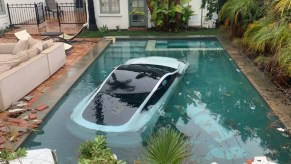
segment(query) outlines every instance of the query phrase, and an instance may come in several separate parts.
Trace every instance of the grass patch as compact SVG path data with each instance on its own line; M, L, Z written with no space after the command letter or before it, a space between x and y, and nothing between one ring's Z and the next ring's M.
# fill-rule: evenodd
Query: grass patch
M172 36L191 35L218 35L219 31L216 29L190 29L192 30L177 32L160 32L148 30L149 31L130 31L126 30L116 31L109 31L102 33L98 31L92 31L88 30L83 32L79 35L79 37L88 38L93 38L107 36Z

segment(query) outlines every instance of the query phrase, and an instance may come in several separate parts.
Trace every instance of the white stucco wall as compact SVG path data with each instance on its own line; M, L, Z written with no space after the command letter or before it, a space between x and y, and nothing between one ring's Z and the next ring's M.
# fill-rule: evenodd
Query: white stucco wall
M120 13L118 14L101 14L100 11L100 1L98 0L94 0L95 12L96 21L97 25L99 28L103 26L104 25L108 25L106 26L110 29L116 29L117 24L119 27L120 25L120 29L128 29L129 25L128 6L128 0L120 0Z
M8 15L6 14L4 15L0 15L0 30L3 29L4 29L8 26L9 26L10 23L9 22Z
M193 6L192 7L193 12L194 10L194 15L190 17L189 22L189 26L201 26L201 13L202 9L200 9L201 4L201 0L191 0L193 1L189 2L189 5Z
M191 5L194 12L194 15L190 17L189 24L190 27L195 27L200 26L210 28L212 27L212 20L206 20L207 9L202 9L200 8L201 6L202 1L200 0L191 0L193 1L189 2L189 5Z

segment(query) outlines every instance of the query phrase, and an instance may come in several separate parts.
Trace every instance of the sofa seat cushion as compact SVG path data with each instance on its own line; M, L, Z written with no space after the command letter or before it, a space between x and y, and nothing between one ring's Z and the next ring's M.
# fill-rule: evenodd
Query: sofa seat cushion
M14 47L13 51L12 52L13 55L15 55L19 53L24 50L27 50L28 48L28 41L26 40L19 40Z
M43 41L36 39L35 39L31 37L29 37L28 40L28 49L35 48L39 49L38 50L38 54L43 51Z

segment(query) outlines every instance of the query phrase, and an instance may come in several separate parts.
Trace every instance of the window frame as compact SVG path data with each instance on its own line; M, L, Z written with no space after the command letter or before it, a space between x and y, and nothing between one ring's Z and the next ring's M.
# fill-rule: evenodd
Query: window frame
M100 8L100 14L120 14L120 0L99 0ZM106 4L108 1L108 5L109 11L107 11L103 10L103 5L104 7L103 3L105 3L102 1L106 1ZM118 3L118 11L113 11L112 8L114 3Z

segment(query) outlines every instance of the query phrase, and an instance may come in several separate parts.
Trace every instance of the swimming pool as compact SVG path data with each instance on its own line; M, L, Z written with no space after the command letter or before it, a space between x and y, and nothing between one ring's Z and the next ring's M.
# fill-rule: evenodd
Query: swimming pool
M290 150L291 144L290 139L284 136L271 126L277 119L271 112L269 108L222 48L216 39L210 38L211 39L194 40L156 40L147 41L143 40L125 41L119 41L113 44L102 53L69 92L68 95L61 100L40 129L42 133L38 135L32 135L23 145L29 148L41 148L45 147L57 150L59 163L76 163L77 151L79 144L85 139L93 139L97 132L88 131L75 126L69 119L73 109L83 97L87 95L97 87L107 76L111 72L112 68L132 58L147 56L162 56L173 57L185 60L190 63L190 68L180 83L170 102L165 108L164 112L161 112L157 122L153 122L153 126L157 127L166 126L171 126L177 129L189 137L193 145L191 161L198 163L209 163L215 161L219 163L242 163L247 159L251 158L258 155L265 155L280 163L287 163L291 161ZM112 134L108 135L108 139L115 154L121 159L133 160L138 159L143 146L142 142L146 139L152 130L148 128L139 133L129 134ZM156 43L162 43L162 46Z

